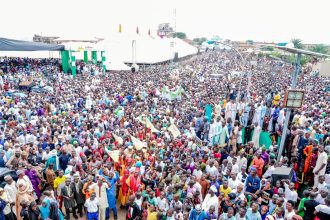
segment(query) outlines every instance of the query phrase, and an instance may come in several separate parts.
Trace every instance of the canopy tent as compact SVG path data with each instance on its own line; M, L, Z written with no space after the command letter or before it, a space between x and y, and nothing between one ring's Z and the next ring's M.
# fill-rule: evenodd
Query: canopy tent
M11 57L30 58L35 59L46 58L61 58L60 53L59 51L0 51L0 57Z
M37 42L23 41L10 39L4 38L0 38L0 51L57 51L64 50L64 46L62 45L56 45L41 43Z
M115 61L120 61L126 63L134 63L153 64L170 60L174 58L175 52L179 53L178 54L178 59L190 55L196 54L199 50L197 48L191 45L180 39L168 38L152 37L148 35L134 35L120 34L112 34L108 39L103 40L95 45L94 50L102 51L106 51L106 60L110 62Z

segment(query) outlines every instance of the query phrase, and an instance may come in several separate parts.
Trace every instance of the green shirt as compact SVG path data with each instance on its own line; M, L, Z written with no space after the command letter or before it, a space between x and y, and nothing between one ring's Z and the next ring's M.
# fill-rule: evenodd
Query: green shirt
M304 202L307 200L309 200L309 198L302 198L299 204L298 209L298 210L302 210L298 213L299 216L304 217Z

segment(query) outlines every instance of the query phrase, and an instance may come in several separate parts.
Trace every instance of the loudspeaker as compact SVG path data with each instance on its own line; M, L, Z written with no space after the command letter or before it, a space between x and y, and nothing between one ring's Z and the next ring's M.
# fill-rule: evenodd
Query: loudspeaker
M178 53L179 52L175 52L174 57L174 62L177 62L179 58Z
M292 168L284 167L278 167L273 171L272 178L272 183L274 187L276 185L276 181L278 180L287 179L291 180L293 175L293 173Z

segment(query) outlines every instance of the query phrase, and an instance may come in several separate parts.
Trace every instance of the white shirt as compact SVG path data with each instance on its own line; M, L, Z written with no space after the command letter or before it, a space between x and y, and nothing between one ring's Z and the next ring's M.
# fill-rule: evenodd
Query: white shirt
M323 163L324 164L326 165L320 170L318 175L324 175L326 170L327 160L328 156L327 158L327 153L323 151L323 152L318 155L315 168L313 169L313 173L314 173L319 170Z
M241 181L236 177L236 179L234 180L231 178L228 179L228 186L232 189L236 189L239 183L240 185Z
M239 166L237 163L232 166L232 171L230 172L237 174L239 173L240 169L239 170Z
M87 212L92 213L97 212L98 210L98 199L96 198L93 199L95 200L91 200L89 197L85 202L84 206L87 208Z
M212 198L210 194L207 194L202 204L202 208L205 212L209 211L209 208L213 205L215 208L215 213L217 216L218 210L218 197L214 195Z
M265 173L264 172L263 178L267 178L272 176L273 171L275 170L275 166L272 166L268 167L268 168Z
M293 219L292 218L295 214L294 210L293 210L290 212L287 211L289 210L285 210L285 214L284 219L289 220Z
M143 198L141 195L140 199L135 198L137 199L135 199L135 202L139 207L141 211L142 201L143 203Z
M11 203L16 202L17 188L15 184L15 181L13 181L10 185L8 184L5 185L4 190L6 192L8 199L9 203Z
M157 197L157 204L159 205L157 205L159 209L164 210L162 211L167 211L169 207L168 203L166 198L161 199L160 197Z
M247 158L243 157L242 158L240 157L236 158L238 159L237 163L239 166L239 170L241 170L242 166L245 166L246 168L247 164Z
M320 204L319 206L318 204L315 208L316 211L319 212L320 212L330 215L330 207L329 206Z
M319 202L320 204L325 205L325 198L322 197L320 193L319 193L315 199L315 201Z
M290 190L288 184L286 183L284 183L285 191L285 198L288 202L288 200L293 200L291 201L297 202L298 196L297 192L293 190L293 191Z
M197 169L194 170L192 175L196 176L197 179L201 179L203 172L200 170L195 170Z
M219 172L218 171L216 167L215 166L211 167L208 165L206 167L206 173L212 176L217 176Z

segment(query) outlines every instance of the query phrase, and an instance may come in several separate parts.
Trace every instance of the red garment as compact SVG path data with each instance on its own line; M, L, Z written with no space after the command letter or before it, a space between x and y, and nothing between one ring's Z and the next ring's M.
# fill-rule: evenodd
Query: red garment
M103 158L104 153L104 149L99 147L100 148L98 148L94 150L93 149L93 154L99 153L99 155Z
M130 189L131 190L133 195L135 195L135 194L139 189L141 185L141 177L139 176L135 177L133 174L128 180L128 184Z
M127 192L128 194L129 187L127 183L127 178L128 180L129 176L127 176L128 172L126 169L124 172L124 176L122 176L121 180L120 178L121 187L122 195L125 196L126 196Z
M214 153L214 158L220 159L221 157L221 153Z

